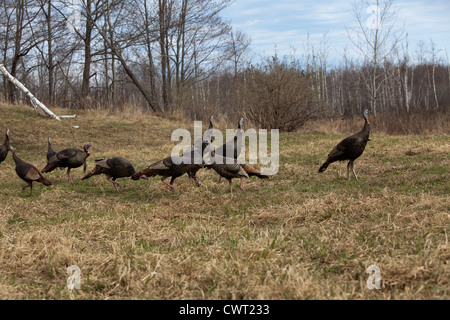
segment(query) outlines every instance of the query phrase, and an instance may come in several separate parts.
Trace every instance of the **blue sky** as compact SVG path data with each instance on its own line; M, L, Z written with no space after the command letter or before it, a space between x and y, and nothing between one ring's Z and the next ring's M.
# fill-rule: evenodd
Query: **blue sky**
M325 33L327 34L328 58L331 63L335 62L340 63L346 47L351 54L354 48L348 37L346 28L354 27L356 23L352 8L353 0L329 0L321 1L299 0L237 0L223 12L224 18L230 21L235 30L239 30L249 35L252 41L251 48L253 56L266 55L273 55L276 49L280 56L289 55L295 51L298 56L305 52L308 32L310 39L310 43L318 49ZM441 58L447 61L445 49L450 57L450 0L427 0L403 1L396 0L395 5L398 10L397 23L400 28L403 24L408 34L410 56L414 59L419 41L423 41L428 45L432 39Z

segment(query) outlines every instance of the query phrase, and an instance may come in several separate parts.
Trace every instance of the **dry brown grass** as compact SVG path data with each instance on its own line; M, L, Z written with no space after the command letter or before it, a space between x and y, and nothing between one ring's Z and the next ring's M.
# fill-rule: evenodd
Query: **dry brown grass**
M439 112L402 114L398 115L394 113L392 114L379 112L376 117L372 114L369 115L373 132L386 134L401 135L420 135L443 134L450 134L450 114ZM351 132L357 132L361 127L362 116L354 116L356 117L342 119L338 118L328 119L312 120L306 123L304 127L299 130L299 132L311 133L312 132L318 133L339 134Z
M184 176L175 181L175 195L156 178L146 181L120 180L125 190L118 195L103 176L81 181L82 169L73 169L74 185L68 185L65 171L54 171L46 176L56 185L52 190L38 184L31 199L19 191L24 184L16 175L11 155L0 166L0 299L445 299L449 299L450 259L449 229L450 223L450 139L449 135L403 136L374 135L362 157L354 163L361 182L345 182L345 163L333 163L324 174L317 174L317 170L333 146L346 135L340 134L296 133L280 135L281 166L278 175L266 181L252 179L244 182L245 193L237 189L230 196L226 183L218 185L216 173L203 169L198 175L204 186L197 188ZM172 130L179 127L192 128L193 124L136 113L131 116L88 111L79 114L77 119L58 122L37 117L32 110L0 105L0 130L10 127L12 142L20 157L42 168L45 164L48 135L52 136L55 149L92 143L92 154L88 161L90 169L94 159L109 156L125 156L139 169L169 154L174 143L169 140ZM66 268L78 264L82 273L82 289L70 291L66 287ZM366 287L368 274L364 271L374 263L381 268L382 290L369 291ZM59 114L72 113L65 110L54 110Z

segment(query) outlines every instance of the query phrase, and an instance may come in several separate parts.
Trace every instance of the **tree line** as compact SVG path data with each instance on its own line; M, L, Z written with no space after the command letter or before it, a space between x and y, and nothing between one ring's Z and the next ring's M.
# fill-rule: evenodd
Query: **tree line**
M257 126L292 131L301 127L307 120L320 117L335 118L349 117L359 114L369 106L375 113L401 114L441 112L447 113L450 103L450 66L447 56L435 46L432 40L418 44L416 52L410 53L407 36L399 36L391 26L390 21L395 14L390 0L380 4L379 20L385 28L349 30L349 36L353 41L359 55L344 54L340 63L331 65L328 61L328 45L326 33L318 49L308 42L302 56L280 57L276 54L256 60L251 58L251 38L233 27L221 15L233 0L5 0L0 3L0 61L12 75L20 80L46 105L79 109L95 108L112 109L125 109L130 106L161 114L179 113L191 119L207 119L212 113L234 122L244 114ZM4 78L0 78L1 84L0 100L15 104L22 102L26 97ZM356 21L364 18L356 5L354 10Z

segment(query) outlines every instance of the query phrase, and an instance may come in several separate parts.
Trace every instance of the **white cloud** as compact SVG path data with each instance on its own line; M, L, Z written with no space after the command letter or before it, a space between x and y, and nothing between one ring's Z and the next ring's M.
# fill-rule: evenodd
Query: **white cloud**
M352 1L343 0L337 1L310 1L288 0L273 1L263 0L237 0L232 6L225 11L225 17L231 20L233 26L249 35L252 40L252 49L254 53L272 55L276 44L279 55L292 53L292 47L296 48L298 53L304 51L307 36L309 32L311 44L318 48L325 32L328 34L328 44L330 57L338 59L343 53L345 47L352 47L346 32L346 27L354 26L356 21L353 15ZM413 51L417 42L421 40L429 42L430 37L434 41L437 47L450 52L450 38L448 34L450 30L450 19L447 18L450 11L450 1L444 0L422 0L410 1L402 0L395 3L399 10L397 22L401 25L405 24L410 44L410 50Z

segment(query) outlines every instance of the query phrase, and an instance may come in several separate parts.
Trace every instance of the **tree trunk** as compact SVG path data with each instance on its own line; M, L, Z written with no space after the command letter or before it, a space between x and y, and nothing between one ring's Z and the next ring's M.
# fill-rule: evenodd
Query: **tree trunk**
M434 96L435 101L436 109L439 109L439 105L437 93L436 86L435 75L435 71L436 67L434 63L433 65L432 72L432 84L433 88Z
M152 41L152 37L150 31L151 23L149 19L150 14L148 6L147 1L144 1L145 17L146 42L147 48L147 52L149 63L150 90L150 94L152 97L153 104L160 110L156 88L156 71L154 63L153 52L151 45Z
M92 26L96 28L100 35L106 43L111 52L116 56L118 60L121 64L126 73L133 83L144 97L147 102L152 110L156 112L162 111L157 103L152 99L154 98L145 87L141 80L139 79L129 66L126 60L122 54L121 49L117 43L112 41L102 27L98 26L96 22L95 22L90 15L90 21L92 21Z
M93 27L92 9L91 4L92 6L92 0L88 0L86 4L86 22L84 44L84 65L82 83L82 98L84 99L83 104L83 108L86 107L86 103L90 94L90 78L91 74L90 73L92 60L91 47L91 43Z
M47 33L48 39L47 38L48 50L48 70L49 74L48 79L48 100L50 105L52 106L53 105L55 100L54 97L54 73L55 67L53 62L52 41L53 43L52 30L51 20L52 14L52 5L51 1L48 1L48 9L47 7L48 12L46 14L47 29Z
M29 98L36 112L38 112L37 107L41 108L47 115L60 121L60 117L57 116L43 104L36 98L35 98L29 90L19 81L14 77L4 68L3 64L0 64L0 70L4 75L10 82L12 86L16 87L25 93Z
M159 11L160 45L161 66L162 86L162 91L163 107L164 111L167 111L169 102L168 95L168 71L167 60L168 52L166 52L166 47L167 31L166 24L167 24L166 20L168 19L167 14L168 14L167 9L167 0L159 0Z

